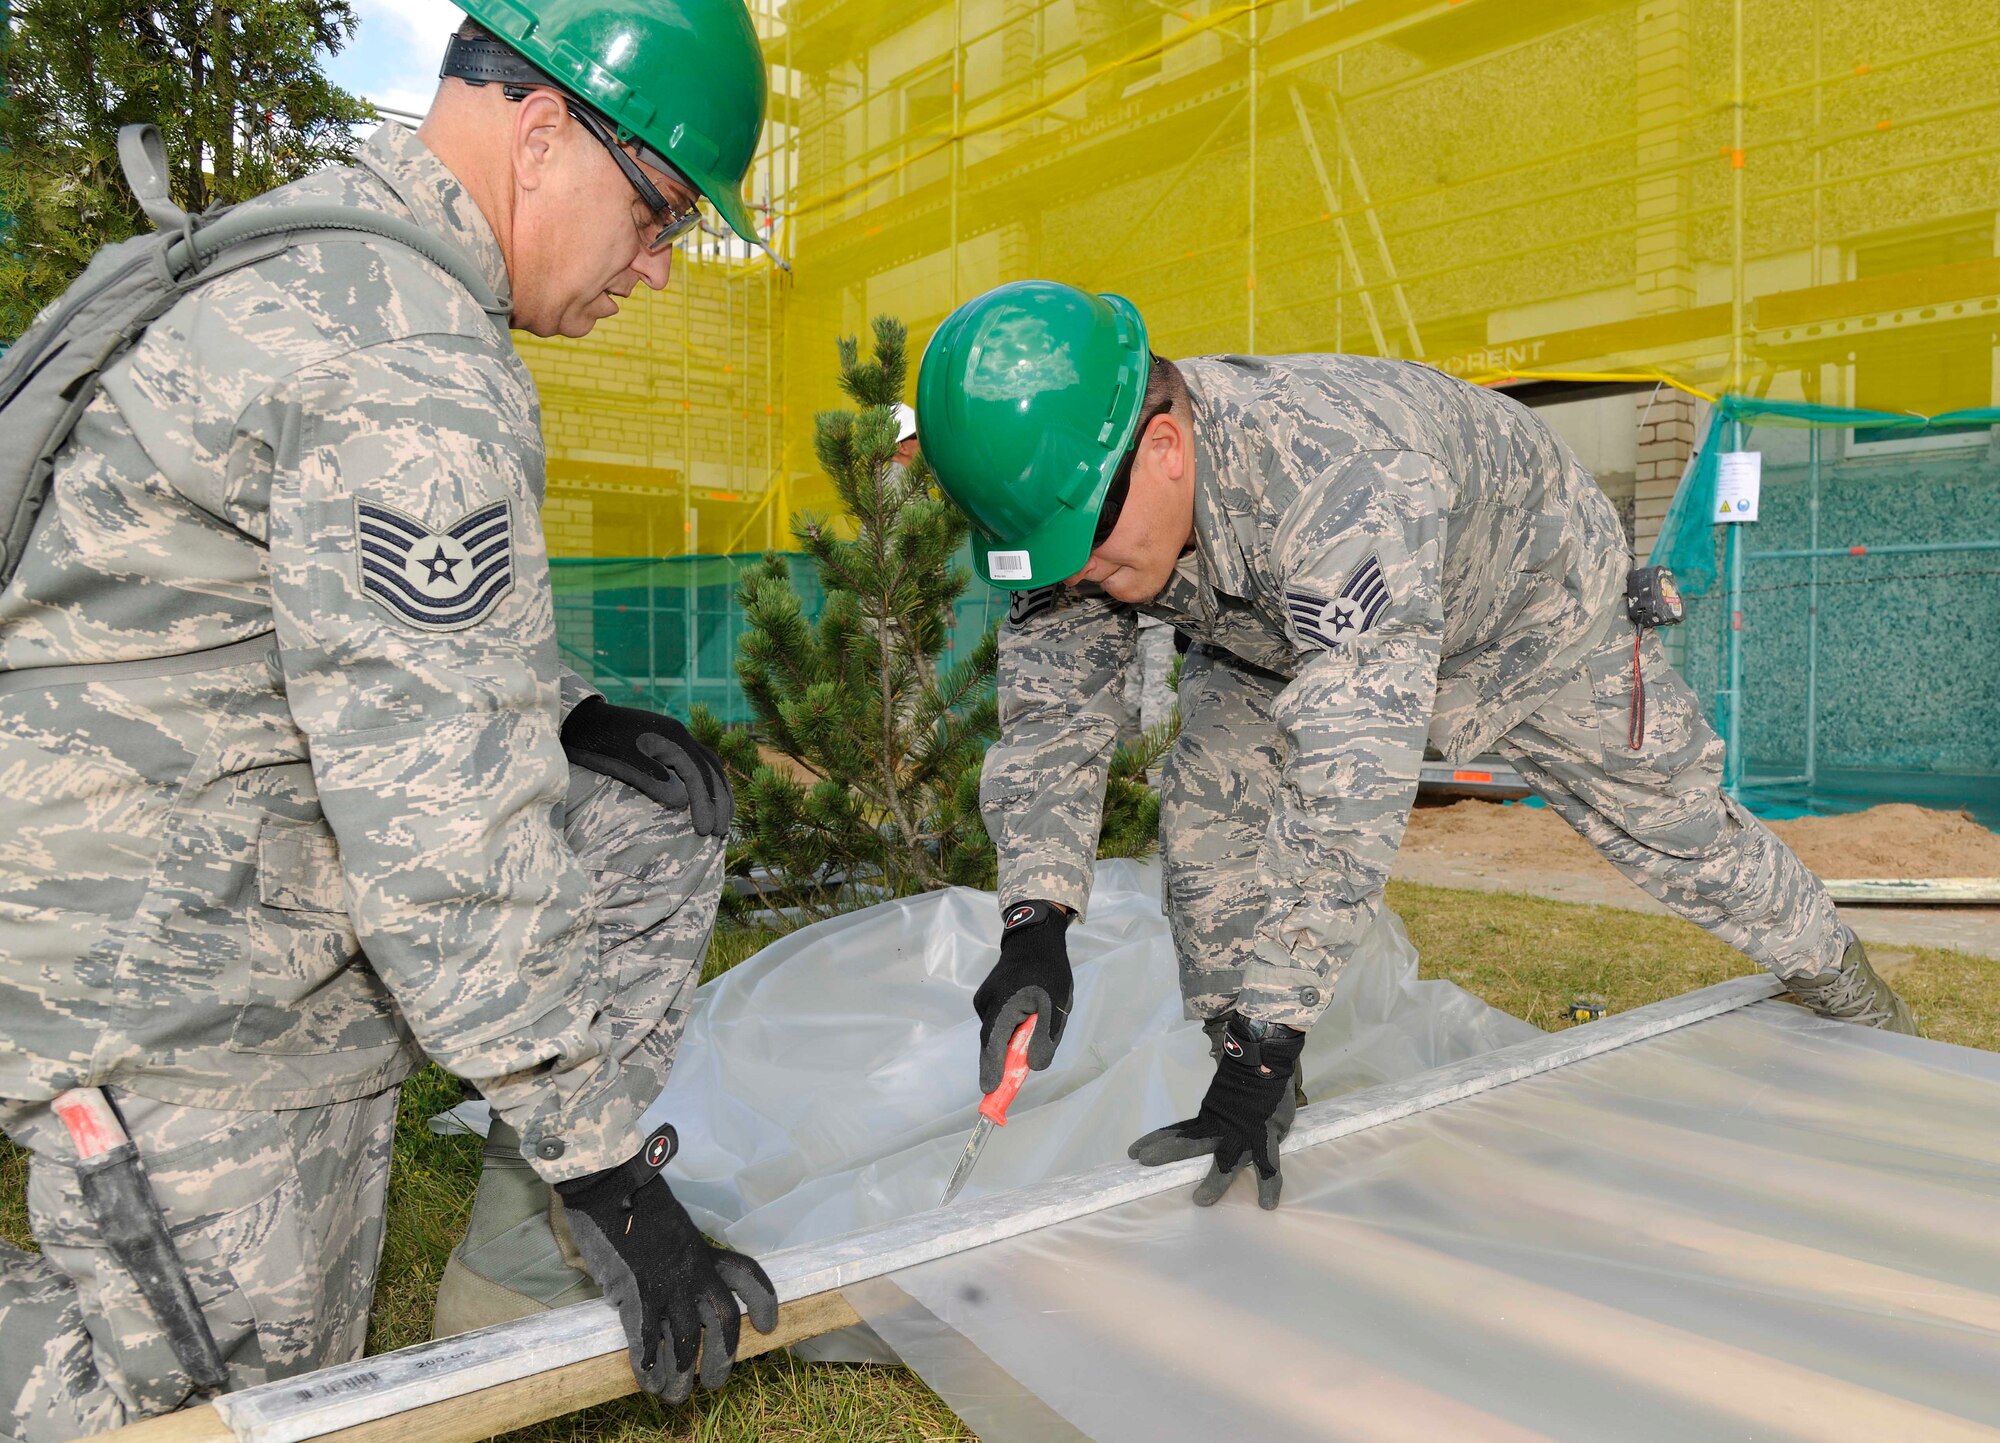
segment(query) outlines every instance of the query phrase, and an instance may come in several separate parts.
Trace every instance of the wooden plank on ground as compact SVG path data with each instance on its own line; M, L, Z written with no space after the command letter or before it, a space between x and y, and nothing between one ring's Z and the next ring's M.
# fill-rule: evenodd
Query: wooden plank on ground
M406 1411L317 1436L326 1443L469 1443L638 1392L625 1350L585 1358L542 1372L415 1407ZM781 1306L777 1328L769 1335L757 1333L745 1319L738 1356L740 1362L862 1321L839 1293L810 1296ZM118 1443L236 1443L237 1437L213 1405L205 1404L117 1429Z
M494 1433L618 1394L596 1392L627 1366L622 1329L610 1304L592 1301L225 1395L210 1406L229 1433L111 1434L121 1443L288 1443L334 1438L344 1443L435 1443L482 1435L450 1431L442 1420L481 1398L478 1426ZM774 1252L761 1259L782 1301L792 1303L836 1293L842 1287L1194 1183L1209 1167L1207 1158L1152 1168L1124 1162L888 1222L832 1240ZM1281 1150L1290 1153L1507 1085L1734 1010L1783 991L1774 978L1761 974L1731 981L1303 1108ZM422 1409L437 1421L428 1432L406 1433L399 1420Z
M1851 879L1827 880L1824 884L1836 904L1961 906L2000 905L2000 877L1957 877L1922 879Z

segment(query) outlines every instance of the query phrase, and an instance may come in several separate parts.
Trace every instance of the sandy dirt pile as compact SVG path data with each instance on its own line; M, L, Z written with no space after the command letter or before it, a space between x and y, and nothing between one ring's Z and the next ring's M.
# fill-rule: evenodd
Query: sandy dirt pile
M1906 804L1886 804L1848 815L1803 818L1773 823L1773 828L1819 876L1834 878L1919 878L2000 876L2000 837L1961 812L1943 812Z
M1937 811L1906 804L1887 804L1850 814L1775 822L1773 828L1815 873L1828 878L1867 879L2000 876L2000 837L1960 812ZM1576 873L1611 868L1552 811L1544 808L1466 800L1447 806L1415 810L1403 847L1408 853L1454 860L1476 861L1506 869Z

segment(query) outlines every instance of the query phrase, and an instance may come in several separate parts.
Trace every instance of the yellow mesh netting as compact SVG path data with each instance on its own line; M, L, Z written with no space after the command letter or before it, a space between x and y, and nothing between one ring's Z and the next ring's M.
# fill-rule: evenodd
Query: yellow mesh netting
M886 310L907 320L917 346L954 303L1005 280L1041 275L1132 296L1165 355L1334 349L1421 358L1473 379L1615 375L1682 387L1925 414L1992 404L2000 297L1994 216L2000 188L2000 8L1935 0L1280 0L1222 5L1209 0L756 0L774 76L772 122L749 186L793 275L713 240L681 266L675 284L581 347L526 346L551 418L551 536L564 555L622 555L751 549L782 538L794 508L828 504L809 449L813 410L837 403L833 341Z

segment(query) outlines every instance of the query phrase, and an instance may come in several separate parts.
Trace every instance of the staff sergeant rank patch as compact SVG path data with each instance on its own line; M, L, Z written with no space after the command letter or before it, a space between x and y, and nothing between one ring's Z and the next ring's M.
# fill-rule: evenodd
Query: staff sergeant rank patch
M440 530L378 503L356 500L356 529L362 591L399 619L426 630L447 631L473 626L489 614L512 585L511 507L505 499L482 507Z
M1285 594L1290 617L1301 640L1329 650L1366 632L1379 618L1391 598L1377 558L1371 554L1355 571L1335 599L1329 600L1302 588L1288 588Z

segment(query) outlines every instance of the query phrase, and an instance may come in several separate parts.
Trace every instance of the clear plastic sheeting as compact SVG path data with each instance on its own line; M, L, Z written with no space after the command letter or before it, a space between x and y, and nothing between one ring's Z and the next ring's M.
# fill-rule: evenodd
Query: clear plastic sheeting
M702 1229L753 1255L826 1239L936 1207L976 1119L978 1028L970 997L998 957L999 909L990 892L953 888L884 903L791 933L701 988L669 1081L645 1123L672 1122L682 1145L666 1174ZM961 1197L965 1200L1122 1160L1133 1138L1196 1111L1213 1069L1199 1024L1183 1019L1173 946L1161 908L1158 863L1100 863L1088 913L1067 935L1077 983L1071 1018L1052 1068L1029 1075L1003 1128L995 1129ZM1346 970L1303 1055L1305 1086L1312 1101L1396 1079L1541 1034L1447 982L1417 980L1417 956L1399 921L1385 909ZM852 1330L801 1348L820 1358L862 1360L889 1356ZM483 1102L452 1109L452 1124L485 1130Z
M850 1301L990 1443L1086 1438L1106 1443L1217 1439L1698 1440L2000 1439L2000 1056L1818 1020L1795 1007L1766 1003L1287 1157L1284 1203L1267 1215L1242 1193L1207 1211L1165 1194L850 1288Z
M699 1221L737 1247L756 1253L821 1240L935 1207L976 1121L978 1028L970 996L997 958L999 923L993 894L955 888L886 903L791 933L704 988L667 1087L648 1118L673 1122L683 1145L668 1175ZM968 1199L1121 1160L1134 1137L1194 1112L1213 1070L1199 1025L1183 1018L1157 865L1116 862L1101 864L1087 917L1068 932L1077 985L1073 1011L1053 1067L1029 1076L1003 1128L995 1130L962 1196ZM1304 1055L1306 1090L1314 1100L1421 1071L1539 1034L1449 983L1417 981L1415 948L1386 911L1347 970Z

